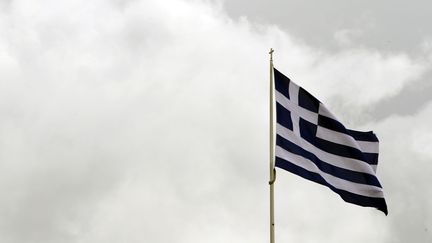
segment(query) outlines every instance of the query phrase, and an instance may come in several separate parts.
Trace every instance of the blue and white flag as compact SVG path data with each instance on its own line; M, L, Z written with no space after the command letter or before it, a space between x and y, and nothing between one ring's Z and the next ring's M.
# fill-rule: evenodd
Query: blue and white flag
M274 68L276 108L276 133L275 166L291 172L304 178L326 186L338 194L344 201L354 204L367 207L374 207L383 212L387 215L387 207L384 197L382 187L376 176L376 171L378 160L378 140L374 132L364 132L349 130L334 117L319 100L278 71Z

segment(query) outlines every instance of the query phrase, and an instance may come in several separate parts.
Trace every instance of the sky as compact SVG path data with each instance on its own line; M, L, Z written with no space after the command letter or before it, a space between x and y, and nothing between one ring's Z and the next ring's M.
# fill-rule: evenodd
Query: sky
M358 130L373 130L380 138L380 159L377 173L383 187L389 210L388 216L372 208L365 208L346 203L328 189L281 170L277 171L275 190L276 242L375 242L379 243L432 242L432 190L430 186L432 170L432 81L432 18L430 1L342 1L278 0L266 1L226 0L38 0L0 0L0 191L0 242L23 243L171 242L175 243L206 242L268 242L268 126L269 48L275 49L274 62L276 67L323 102L345 125Z

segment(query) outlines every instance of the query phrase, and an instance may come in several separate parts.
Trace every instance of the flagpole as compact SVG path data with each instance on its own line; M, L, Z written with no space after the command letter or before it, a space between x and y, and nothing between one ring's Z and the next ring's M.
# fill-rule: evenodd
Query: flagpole
M274 148L273 115L273 54L274 50L271 48L269 53L270 55L270 79L269 102L269 151L269 159L270 179L269 183L270 187L270 243L275 243L275 235L274 212L274 183L276 178L276 172L274 168Z

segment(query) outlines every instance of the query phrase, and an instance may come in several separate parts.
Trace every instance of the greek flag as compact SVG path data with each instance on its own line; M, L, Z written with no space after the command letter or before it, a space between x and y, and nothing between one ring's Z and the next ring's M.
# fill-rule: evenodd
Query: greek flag
M383 212L387 215L387 207L384 197L382 187L376 176L376 171L378 160L378 139L373 132L364 132L349 130L332 115L321 102L274 68L276 111L276 133L275 166L291 172L304 178L326 186L338 194L345 202L367 207L374 207Z

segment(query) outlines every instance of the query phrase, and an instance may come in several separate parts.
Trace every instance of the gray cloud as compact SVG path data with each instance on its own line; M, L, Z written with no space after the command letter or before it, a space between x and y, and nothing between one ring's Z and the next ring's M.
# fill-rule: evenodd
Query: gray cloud
M232 17L247 16L256 21L277 24L312 45L334 50L340 48L340 42L335 41L333 33L343 30L361 32L353 41L357 45L365 46L385 52L404 51L419 52L419 43L425 38L430 37L432 33L428 25L432 20L429 10L431 6L430 2L425 0L416 1L415 4L401 0L395 1L350 1L336 0L330 1L292 0L288 1L274 0L264 4L259 1L233 0L235 1L224 1L224 6Z
M431 75L429 72L427 75L413 83L408 84L396 95L382 100L369 108L369 111L372 117L376 119L381 119L395 114L400 115L413 115L421 111L431 100L432 88L432 84L430 83Z

